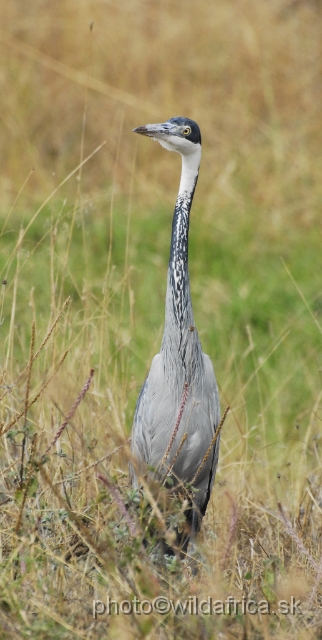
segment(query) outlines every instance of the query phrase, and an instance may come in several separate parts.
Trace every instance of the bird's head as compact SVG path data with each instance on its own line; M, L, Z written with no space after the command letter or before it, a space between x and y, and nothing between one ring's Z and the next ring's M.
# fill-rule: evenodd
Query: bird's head
M201 147L201 136L198 124L189 118L179 117L174 117L163 123L159 124L149 124L135 128L133 131L139 134L147 136L159 142L162 146L168 150L177 152L184 156L188 156L195 153Z

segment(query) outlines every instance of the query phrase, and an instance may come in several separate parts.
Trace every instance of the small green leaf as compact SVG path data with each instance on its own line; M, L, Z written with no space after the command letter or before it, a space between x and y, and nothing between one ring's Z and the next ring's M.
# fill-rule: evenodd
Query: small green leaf
M28 495L29 497L33 497L36 495L38 488L39 484L38 480L36 476L32 476L29 482L28 489Z
M14 496L15 501L19 504L21 504L23 496L24 490L19 488L15 491Z
M6 439L7 438L12 441L13 441L15 437L19 432L19 430L9 430L6 435Z
M100 490L97 496L96 495L95 503L98 504L105 500L107 496L107 494L106 490L102 489L104 490Z

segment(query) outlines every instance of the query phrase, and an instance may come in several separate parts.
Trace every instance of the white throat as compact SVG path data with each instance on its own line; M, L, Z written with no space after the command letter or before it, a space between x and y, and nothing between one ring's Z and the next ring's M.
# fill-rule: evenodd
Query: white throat
M157 137L151 138L157 141L163 147L168 150L178 152L182 158L182 168L181 177L178 196L189 196L192 192L195 186L198 175L201 157L201 143L196 144L177 136L171 135L166 139Z
M195 144L192 153L188 154L182 155L182 168L181 177L178 196L190 195L191 194L195 186L198 175L201 157L201 144Z

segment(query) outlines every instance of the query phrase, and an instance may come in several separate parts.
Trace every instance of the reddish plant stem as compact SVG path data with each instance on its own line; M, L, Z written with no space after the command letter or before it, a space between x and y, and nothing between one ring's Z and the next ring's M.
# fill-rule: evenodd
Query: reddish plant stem
M94 369L91 369L89 378L87 380L84 386L71 409L70 410L66 418L59 429L56 433L52 441L43 454L42 458L46 455L55 444L63 432L67 425L74 415L77 408L87 392L90 386L94 373Z

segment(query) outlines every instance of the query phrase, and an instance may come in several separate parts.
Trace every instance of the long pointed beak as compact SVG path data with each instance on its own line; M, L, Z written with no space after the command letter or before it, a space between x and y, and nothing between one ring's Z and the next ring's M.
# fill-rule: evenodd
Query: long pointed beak
M161 138L165 135L174 135L175 132L173 131L174 127L171 123L166 122L159 124L149 124L135 128L133 131L139 134L154 138Z

